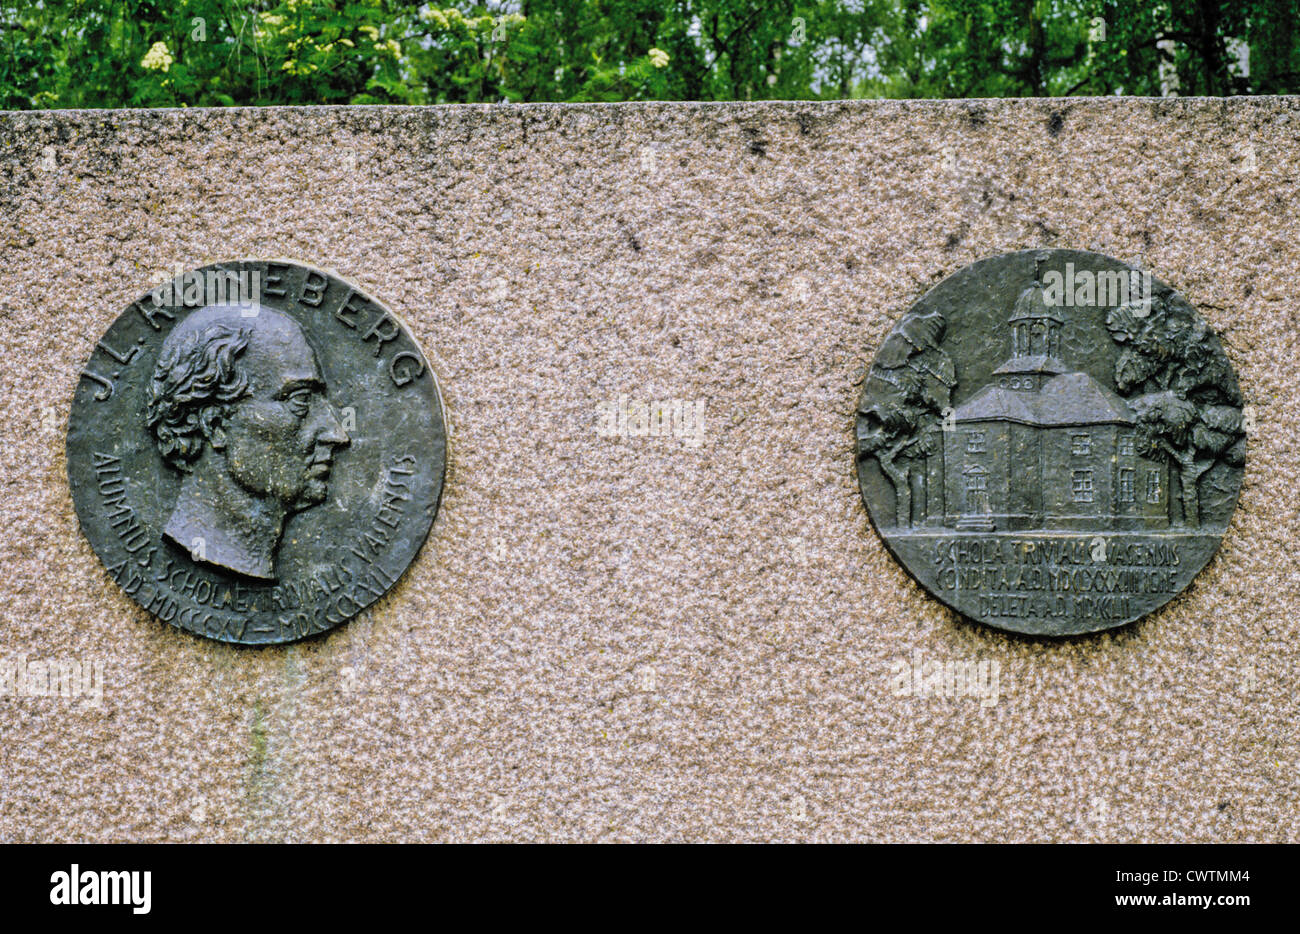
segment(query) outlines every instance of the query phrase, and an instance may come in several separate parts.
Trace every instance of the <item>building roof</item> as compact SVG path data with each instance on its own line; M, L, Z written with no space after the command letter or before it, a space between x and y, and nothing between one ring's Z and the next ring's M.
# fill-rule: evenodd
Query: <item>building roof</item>
M1051 375L1062 374L1066 372L1066 366L1054 357L1043 355L1014 357L1003 364L994 371L994 375L1030 373L1039 373Z
M1107 424L1134 424L1134 416L1125 401L1086 373L1076 372L1051 376L1038 391L1009 390L990 384L954 410L953 417L955 421L1007 421L1043 427Z

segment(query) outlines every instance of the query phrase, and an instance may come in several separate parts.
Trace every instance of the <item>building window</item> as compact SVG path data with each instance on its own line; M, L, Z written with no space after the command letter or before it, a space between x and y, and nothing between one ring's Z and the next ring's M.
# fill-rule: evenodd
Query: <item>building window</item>
M1121 434L1118 440L1118 453L1121 455L1134 455L1135 451L1134 436L1131 434Z
M1162 494L1160 472L1156 469L1149 469L1147 476L1147 481L1146 498L1148 503L1160 503Z
M1072 471L1072 487L1073 501L1080 503L1093 503L1093 472L1090 468Z
M1091 446L1090 435L1086 433L1077 433L1071 435L1071 455L1080 456L1091 454Z
M970 431L967 436L967 440L966 453L984 453L986 450L986 433L983 431Z
M1134 471L1130 468L1120 468L1118 472L1118 491L1117 493L1118 501L1122 503L1131 503L1135 501L1134 482Z

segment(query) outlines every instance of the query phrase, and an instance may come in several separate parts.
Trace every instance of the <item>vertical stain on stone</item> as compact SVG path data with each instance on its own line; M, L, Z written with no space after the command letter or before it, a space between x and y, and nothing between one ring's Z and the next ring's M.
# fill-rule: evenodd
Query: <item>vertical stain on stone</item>
M266 711L262 698L255 700L250 722L248 773L245 796L247 808L246 839L253 841L262 841L267 830L266 819L269 809L269 790L270 779L267 768L268 752L268 737L266 723Z
M1054 138L1058 137L1062 130L1064 125L1064 112L1053 110L1048 119L1047 127L1049 135Z
M254 704L249 723L249 747L245 796L247 816L245 838L255 842L284 842L292 832L293 824L291 785L286 779L292 763L295 738L293 731L299 722L299 698L307 677L300 664L298 646L290 646L285 650L280 696L272 701L259 696Z

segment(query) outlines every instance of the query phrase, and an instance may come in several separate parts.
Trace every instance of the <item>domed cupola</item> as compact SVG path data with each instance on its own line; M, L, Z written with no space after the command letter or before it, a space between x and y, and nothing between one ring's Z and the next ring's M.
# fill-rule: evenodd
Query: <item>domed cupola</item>
M1061 328L1063 320L1056 308L1048 303L1042 284L1042 266L1047 254L1039 253L1036 259L1034 283L1022 292L1015 303L1009 322L1011 334L1011 358L994 372L1003 388L1016 390L1035 391L1041 388L1043 380L1051 376L1066 372L1066 367L1059 361Z

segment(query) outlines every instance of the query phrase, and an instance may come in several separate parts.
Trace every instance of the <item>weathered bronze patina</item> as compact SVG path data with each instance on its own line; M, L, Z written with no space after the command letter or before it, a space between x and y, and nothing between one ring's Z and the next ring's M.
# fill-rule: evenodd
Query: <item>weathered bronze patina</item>
M857 467L860 490L872 520L889 550L930 593L965 616L1002 629L1036 635L1070 635L1120 626L1159 608L1180 592L1213 556L1231 516L1241 483L1249 421L1233 370L1213 332L1186 299L1148 274L1106 256L1074 250L1046 250L994 256L961 269L922 297L887 336L868 372L857 416Z
M447 450L443 411L435 376L409 332L389 311L332 273L290 262L237 261L186 272L130 304L96 345L76 389L68 431L68 476L81 527L113 579L143 607L170 625L217 640L246 644L284 643L324 632L366 609L389 590L409 566L431 528L441 492Z

